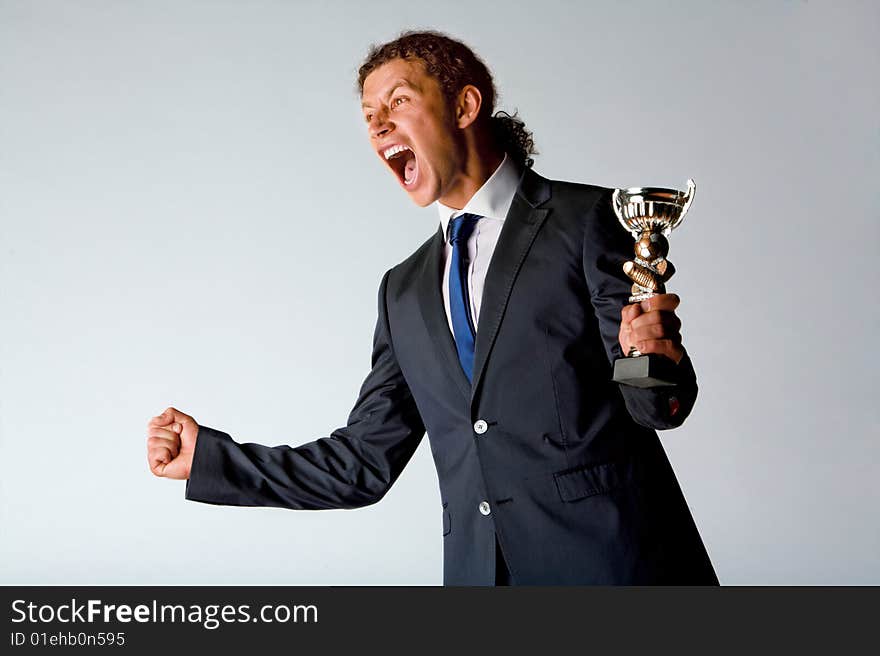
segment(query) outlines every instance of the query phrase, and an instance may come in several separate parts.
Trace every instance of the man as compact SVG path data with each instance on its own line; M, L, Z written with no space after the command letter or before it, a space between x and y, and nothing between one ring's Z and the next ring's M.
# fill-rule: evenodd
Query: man
M445 585L571 584L717 584L715 573L655 431L681 425L698 395L694 371L681 343L676 296L665 294L627 307L630 284L620 269L634 246L611 212L609 189L543 179L531 170L532 141L522 122L501 112L493 116L495 91L489 70L465 45L435 32L412 32L371 51L358 76L371 146L417 206L439 205L441 228L407 259L389 270L381 280L371 368L345 427L299 447L238 444L226 433L196 424L193 418L171 407L148 423L148 458L154 475L187 480L186 498L216 504L314 509L362 507L379 501L398 477L427 430L439 478L443 515ZM634 344L643 353L658 353L676 362L677 387L647 389L621 387L611 381L611 364Z

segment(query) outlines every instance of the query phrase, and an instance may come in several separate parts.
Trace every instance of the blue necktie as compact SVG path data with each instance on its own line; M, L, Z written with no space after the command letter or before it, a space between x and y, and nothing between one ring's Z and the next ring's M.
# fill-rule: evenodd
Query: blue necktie
M450 240L452 248L449 277L449 297L451 318L456 345L460 362L468 380L472 382L475 341L475 328L473 324L470 309L467 272L468 256L467 242L477 222L482 217L472 214L464 214L450 221Z

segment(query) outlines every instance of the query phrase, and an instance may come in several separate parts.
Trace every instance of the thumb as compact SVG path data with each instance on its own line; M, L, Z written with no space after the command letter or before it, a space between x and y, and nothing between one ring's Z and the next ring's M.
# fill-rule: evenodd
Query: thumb
M642 314L642 309L639 303L635 303L624 306L621 311L622 324L627 325L640 315Z
M170 414L168 408L165 411L158 415L151 418L149 422L149 426L165 426L173 418Z

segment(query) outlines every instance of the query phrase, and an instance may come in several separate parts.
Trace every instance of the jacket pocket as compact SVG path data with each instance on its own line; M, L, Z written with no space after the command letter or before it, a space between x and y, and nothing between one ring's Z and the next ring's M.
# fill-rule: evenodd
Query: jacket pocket
M448 503L443 502L442 506L443 510L443 536L448 535L451 531L451 516L450 512L448 508Z
M553 475L560 497L564 501L569 502L605 493L622 486L629 482L632 477L631 467L624 463L610 462L582 466L558 472Z

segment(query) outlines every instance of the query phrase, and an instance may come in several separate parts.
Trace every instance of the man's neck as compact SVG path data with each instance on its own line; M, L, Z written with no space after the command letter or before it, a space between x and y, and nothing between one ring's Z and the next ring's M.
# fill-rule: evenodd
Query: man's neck
M486 182L503 161L504 154L494 151L485 153L479 153L473 152L467 159L463 168L449 190L437 200L444 205L454 209L462 209L473 196Z

